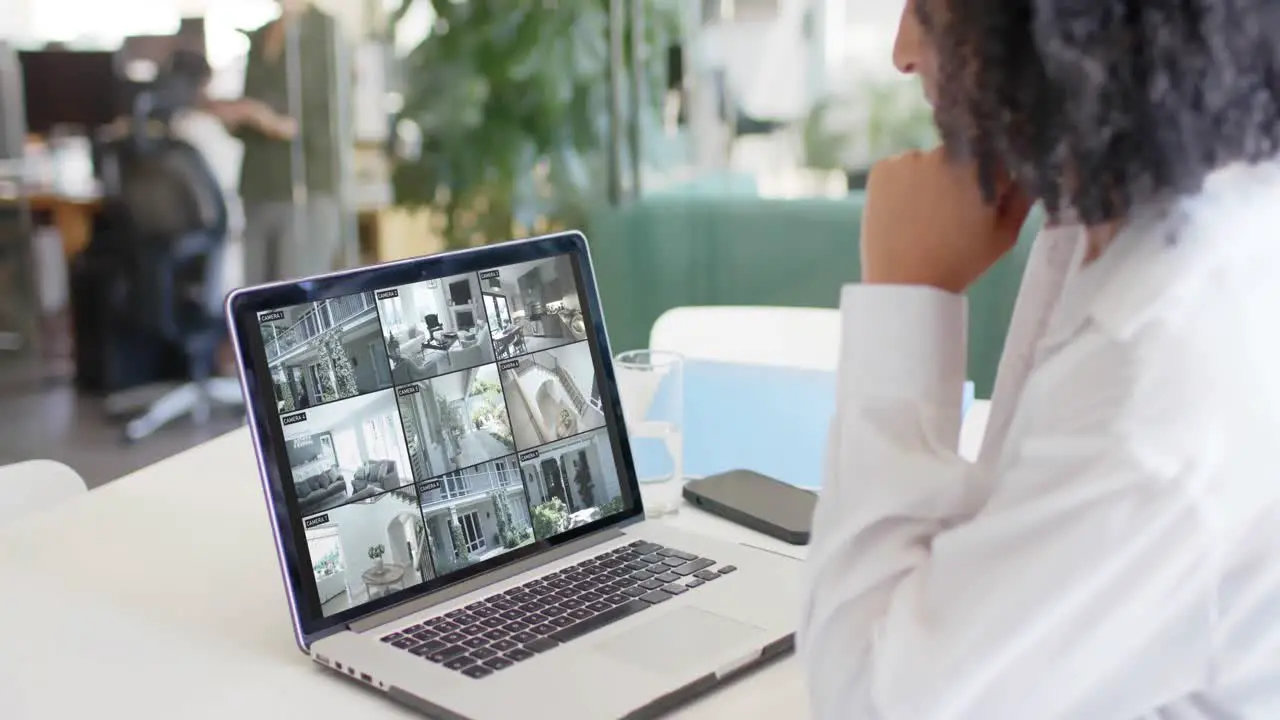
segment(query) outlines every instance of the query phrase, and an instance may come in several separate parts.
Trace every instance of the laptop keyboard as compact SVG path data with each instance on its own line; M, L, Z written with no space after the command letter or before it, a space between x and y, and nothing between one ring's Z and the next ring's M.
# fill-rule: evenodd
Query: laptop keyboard
M595 556L570 567L544 575L513 588L382 637L383 642L474 679L483 678L720 578L736 570L733 565L718 565L714 560L653 543L637 540L624 547Z

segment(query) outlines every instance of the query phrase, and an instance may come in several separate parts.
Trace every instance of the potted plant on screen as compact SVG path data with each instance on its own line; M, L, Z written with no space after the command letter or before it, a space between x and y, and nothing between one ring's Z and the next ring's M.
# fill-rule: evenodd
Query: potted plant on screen
M375 561L375 570L380 573L384 570L384 562L383 557L385 553L385 546L381 544L371 546L368 550L368 557Z

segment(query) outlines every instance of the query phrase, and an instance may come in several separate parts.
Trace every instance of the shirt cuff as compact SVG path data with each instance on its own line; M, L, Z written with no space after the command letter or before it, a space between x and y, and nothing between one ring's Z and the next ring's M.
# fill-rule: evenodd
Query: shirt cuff
M959 407L963 400L967 360L967 299L963 296L924 286L877 284L854 284L843 287L841 296L842 335L840 353L840 392L842 396L894 398L916 400L946 407Z

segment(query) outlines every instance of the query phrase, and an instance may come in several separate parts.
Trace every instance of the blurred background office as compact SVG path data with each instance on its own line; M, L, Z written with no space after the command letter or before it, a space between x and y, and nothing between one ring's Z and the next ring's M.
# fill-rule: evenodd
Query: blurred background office
M216 299L237 285L419 255L571 227L587 231L615 348L645 346L654 319L674 306L729 304L835 307L838 285L856 278L861 183L878 157L934 142L932 120L915 83L894 74L889 56L903 0L114 0L0 0L0 365L0 465L34 456L63 460L95 486L241 424ZM976 292L975 381L988 392L1021 267L1014 256ZM342 318L304 319L286 335L294 343ZM176 265L181 267L177 293L150 275ZM740 338L746 344L773 341L764 330Z

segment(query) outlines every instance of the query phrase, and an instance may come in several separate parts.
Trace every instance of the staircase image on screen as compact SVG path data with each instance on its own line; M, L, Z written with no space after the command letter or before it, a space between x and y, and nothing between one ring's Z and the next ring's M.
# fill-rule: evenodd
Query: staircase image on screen
M517 449L524 450L599 428L605 425L591 350L585 341L499 362L502 387L508 404L511 427Z

